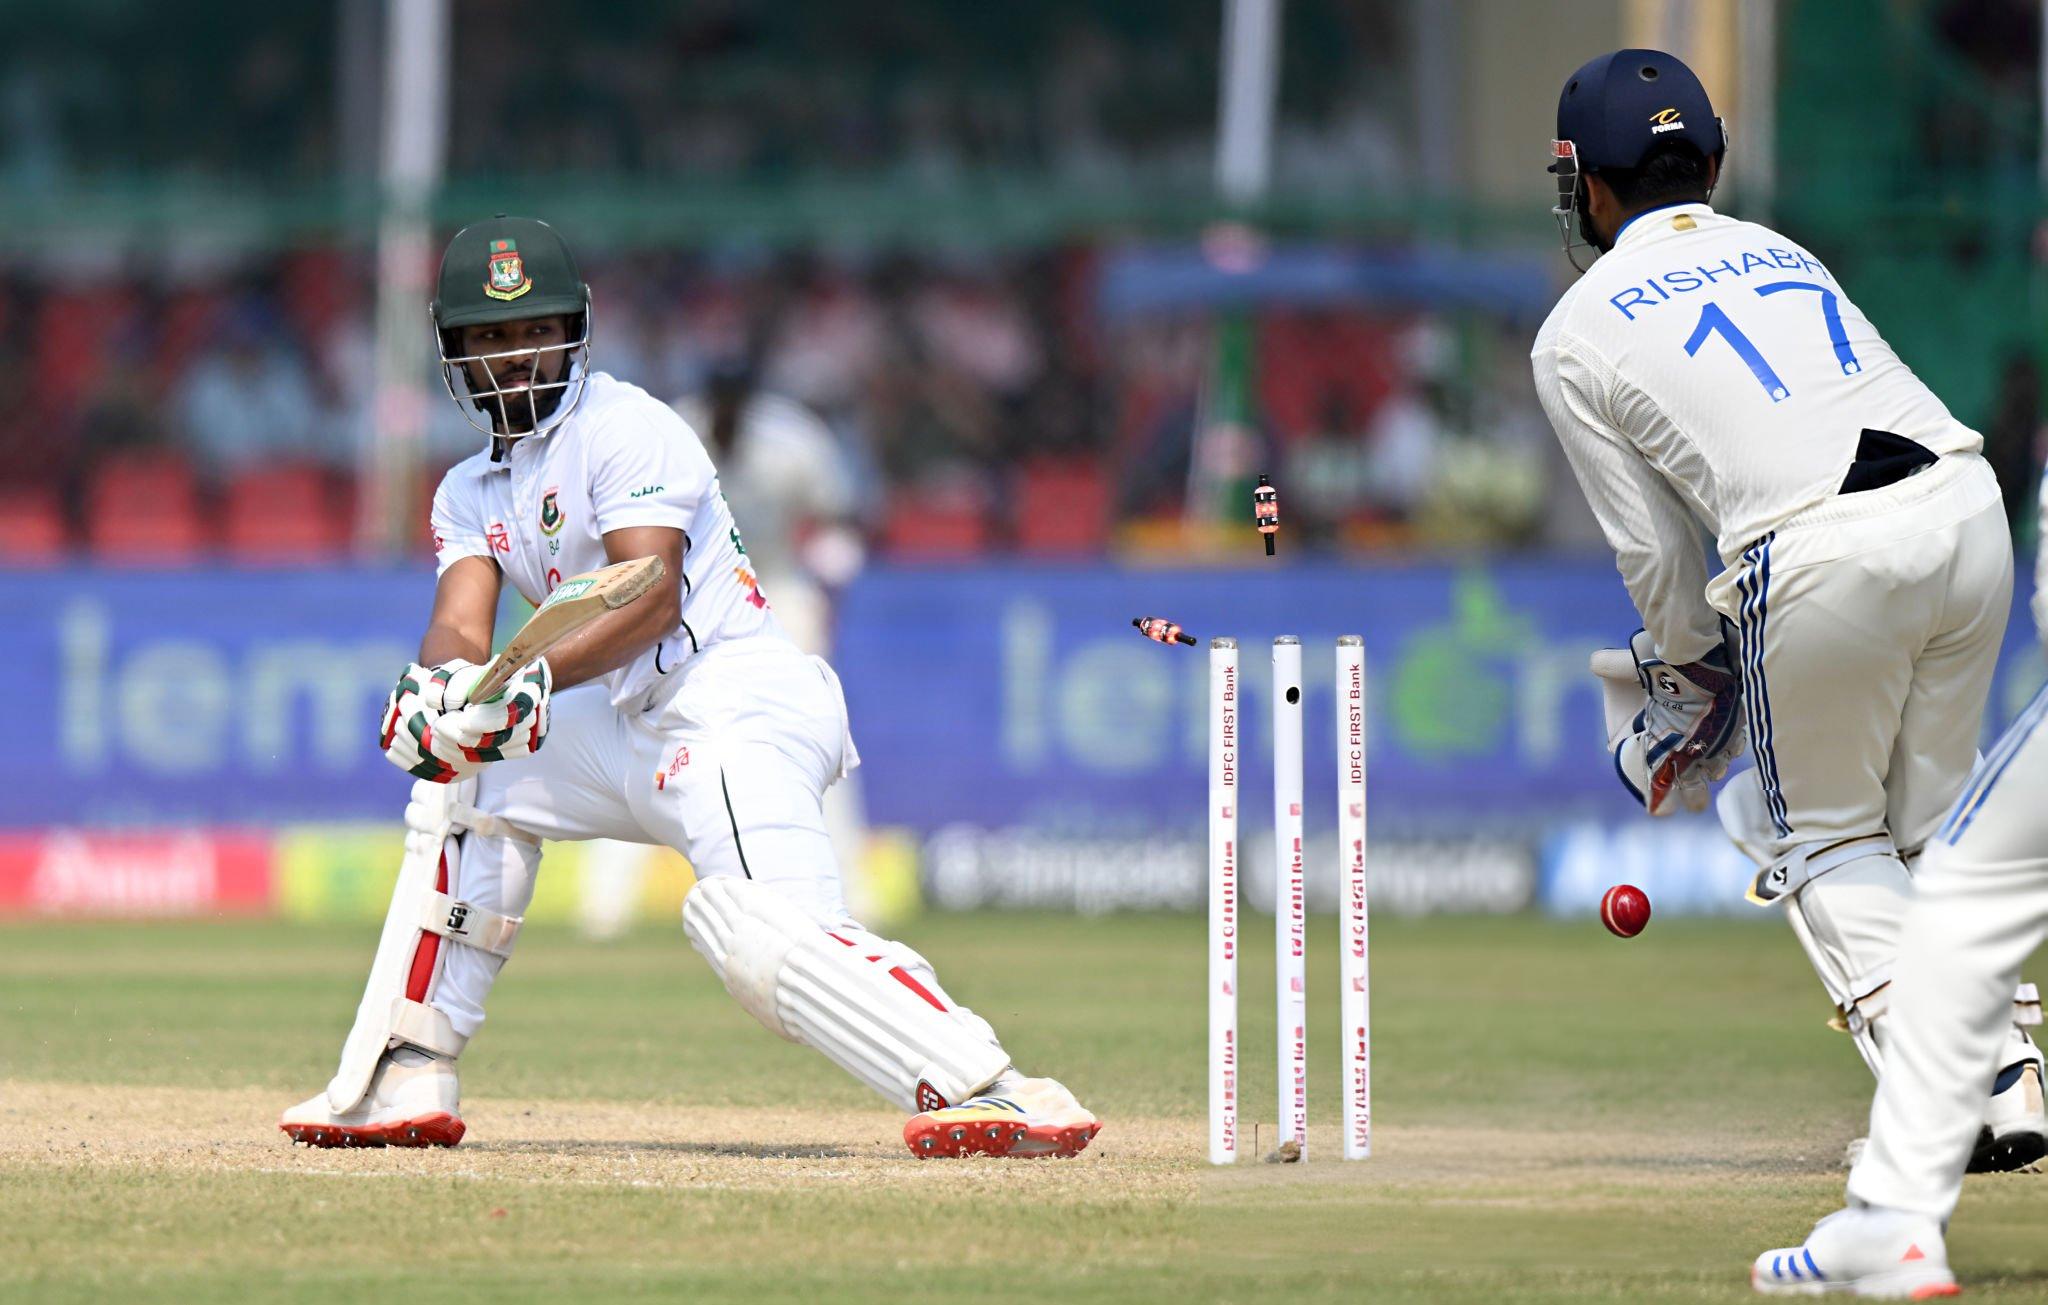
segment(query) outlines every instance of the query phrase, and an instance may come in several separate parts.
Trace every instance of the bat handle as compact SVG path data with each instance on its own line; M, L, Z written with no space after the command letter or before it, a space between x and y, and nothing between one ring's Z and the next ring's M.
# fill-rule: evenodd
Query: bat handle
M472 688L466 705L489 701L500 693L518 668L507 665L504 656L497 656L489 663L483 675Z

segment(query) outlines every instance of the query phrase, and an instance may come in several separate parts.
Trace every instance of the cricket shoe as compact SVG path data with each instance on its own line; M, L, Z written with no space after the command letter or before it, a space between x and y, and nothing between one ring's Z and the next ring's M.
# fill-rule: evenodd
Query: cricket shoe
M2044 1107L2041 1061L2036 1057L2007 1067L1997 1077L1986 1111L1986 1121L1975 1142L1966 1169L1969 1174L2034 1170L2034 1166L2048 1154L2048 1107ZM1867 1147L1868 1138L1859 1136L1847 1144L1844 1168L1853 1169Z
M1968 1166L1968 1173L2007 1172L2029 1168L2048 1154L2048 1109L2044 1109L2041 1062L2037 1055L2005 1068L1997 1077L1987 1108L1985 1122Z
M965 1102L922 1112L905 1123L903 1138L913 1153L921 1158L956 1157L971 1155L1026 1157L1078 1155L1100 1131L1101 1125L1059 1082L1048 1078L1022 1078L1011 1073L997 1080L986 1092Z
M325 1091L283 1113L279 1126L294 1142L322 1148L399 1146L404 1147L455 1146L464 1135L465 1125L459 1114L459 1083L453 1062L408 1045L385 1052L361 1102L348 1112L333 1112Z
M1941 1228L1931 1219L1906 1212L1875 1208L1847 1208L1819 1221L1802 1246L1776 1249L1760 1255L1752 1265L1751 1286L1761 1294L1815 1296L1838 1293L1862 1298L1924 1300L1961 1294L1949 1267Z

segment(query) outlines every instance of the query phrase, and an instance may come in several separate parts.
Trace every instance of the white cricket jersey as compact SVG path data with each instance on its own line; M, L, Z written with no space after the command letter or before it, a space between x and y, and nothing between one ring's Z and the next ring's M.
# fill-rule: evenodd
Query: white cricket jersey
M450 469L437 489L431 515L439 572L467 555L490 558L521 595L536 605L565 577L608 565L602 535L625 527L658 526L682 529L686 538L681 619L674 631L629 663L603 676L613 704L625 708L704 649L720 641L778 631L721 491L713 464L697 435L671 408L634 386L596 371L573 415L549 431L512 440L505 461L492 463L487 447Z
M1676 661L1694 660L1721 640L1717 615L1704 598L1707 578L1698 534L1701 524L1715 535L1723 567L1735 564L1744 548L1839 491L1865 427L1905 436L1938 455L1978 450L1982 442L1900 361L1819 260L1791 240L1765 227L1720 215L1704 204L1680 204L1643 212L1624 226L1615 244L1561 299L1540 330L1531 355L1538 395L1617 558L1625 583L1661 654Z

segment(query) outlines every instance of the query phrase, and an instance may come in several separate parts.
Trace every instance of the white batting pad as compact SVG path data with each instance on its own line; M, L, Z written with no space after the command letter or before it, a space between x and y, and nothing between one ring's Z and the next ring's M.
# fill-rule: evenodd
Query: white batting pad
M1912 894L1910 877L1896 854L1878 853L1849 861L1808 882L1788 899L1788 909L1797 915L1798 931L1819 977L1854 1032L1861 1021L1880 1015L1884 1008L1882 990L1890 981L1900 925Z
M458 885L461 842L455 835L468 827L462 817L478 818L472 803L477 785L474 779L453 784L415 783L405 816L407 830L404 854L383 932L353 1027L345 1044L339 1066L327 1089L328 1102L337 1114L352 1110L367 1092L381 1056L395 1042L405 1042L448 1057L459 1056L467 1041L440 1009L406 997L407 983L421 938L428 933L500 958L509 956L522 920L464 901L438 889L441 856L448 857L449 883ZM445 947L435 959L436 978L447 959Z
M909 1113L964 1101L988 1085L1010 1065L985 1022L946 1000L929 978L929 966L911 950L855 929L829 930L771 886L731 875L700 880L685 900L683 916L687 936L742 1007L774 1033L813 1048Z
M1760 868L1748 899L1761 905L1784 903L1789 925L1840 1015L1838 1024L1849 1032L1873 1073L1879 1072L1880 1050L1873 1022L1884 1012L1899 928L1911 891L1911 877L1888 836L1881 834L1798 847L1783 856L1776 855L1773 828L1758 775L1753 767L1732 777L1715 800L1717 813L1726 833Z

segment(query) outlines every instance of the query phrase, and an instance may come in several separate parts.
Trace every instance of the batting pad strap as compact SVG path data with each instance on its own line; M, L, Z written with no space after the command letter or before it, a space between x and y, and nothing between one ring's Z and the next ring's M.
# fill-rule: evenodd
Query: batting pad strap
M499 816L485 812L473 806L459 803L452 806L449 814L455 829L474 832L486 838L502 838L537 846L542 840Z
M1869 997L1860 999L1845 1010L1838 1008L1835 1016L1828 1021L1828 1028L1860 1037L1864 1036L1879 1017L1886 1013L1888 1007L1887 994L1889 989L1881 989Z
M435 847L454 832L453 812L467 807L466 799L474 797L477 784L473 778L449 784L437 784L422 780L415 783L410 793L403 817L408 834L408 850L416 842L423 846L430 844Z
M2013 1023L2027 1027L2040 1026L2043 1021L2043 1012L2041 999L2036 983L2022 982L2016 987L2014 999L2015 1010Z
M1889 974L1888 969L1877 986L1855 1000L1845 1009L1839 1007L1837 1017L1830 1021L1830 1026L1845 1032L1860 1033L1888 1010ZM2015 989L2012 1024L2022 1027L2036 1027L2043 1022L2042 1006L2037 986L2032 983L2021 983Z
M508 959L523 922L523 918L503 915L436 891L426 894L421 900L419 927L457 943Z
M396 998L392 1006L389 1035L391 1045L408 1044L451 1058L460 1057L468 1039L455 1031L447 1015L432 1006L403 998Z
M1877 833L1820 845L1807 845L1795 849L1761 871L1746 894L1747 900L1758 905L1769 905L1794 893L1813 880L1844 865L1871 856L1898 856L1889 834Z

